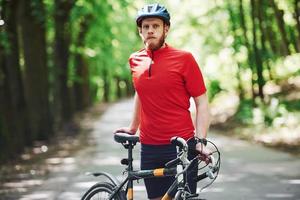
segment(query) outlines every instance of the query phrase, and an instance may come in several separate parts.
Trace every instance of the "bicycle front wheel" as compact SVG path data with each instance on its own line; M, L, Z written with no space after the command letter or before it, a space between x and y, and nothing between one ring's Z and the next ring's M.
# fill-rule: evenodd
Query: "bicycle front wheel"
M107 182L102 182L104 183L98 183L92 186L84 195L81 200L108 200L111 194L113 193L114 189L113 185ZM113 199L114 200L126 200L126 198L124 192L121 191L117 193Z
M183 191L177 191L175 195L174 200L185 200L183 199L188 200L207 200L205 199L204 199L197 197L199 195L194 196L196 195L193 195L185 196Z
M183 192L181 191L177 191L175 196L174 199L175 200L182 200L183 199L182 196Z

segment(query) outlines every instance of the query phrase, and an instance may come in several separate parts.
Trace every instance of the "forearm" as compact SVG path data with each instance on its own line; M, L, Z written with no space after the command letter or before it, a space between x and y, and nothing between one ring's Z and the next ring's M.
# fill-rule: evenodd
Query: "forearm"
M207 96L208 95L204 94L202 95L194 98L195 103L196 107L196 118L195 122L196 130L196 136L200 138L206 138L210 122L210 117L209 106Z
M137 93L136 92L134 99L134 107L132 119L129 127L131 127L129 128L135 132L138 130L140 123L140 109L141 109L139 97Z

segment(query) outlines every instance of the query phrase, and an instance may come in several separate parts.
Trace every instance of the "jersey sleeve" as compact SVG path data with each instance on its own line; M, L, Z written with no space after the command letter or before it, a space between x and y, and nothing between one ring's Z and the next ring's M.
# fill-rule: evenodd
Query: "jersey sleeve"
M200 69L195 59L191 53L188 53L185 58L185 65L183 68L183 77L185 84L185 86L187 90L192 97L196 97L201 95L205 93L206 92L206 88L202 74Z

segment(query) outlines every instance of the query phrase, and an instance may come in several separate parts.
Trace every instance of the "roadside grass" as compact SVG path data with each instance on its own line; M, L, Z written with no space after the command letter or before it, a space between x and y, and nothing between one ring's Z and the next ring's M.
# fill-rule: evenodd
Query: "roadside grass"
M36 186L41 185L51 172L54 171L70 159L77 151L81 150L83 146L90 144L89 137L89 133L92 129L93 124L96 118L98 118L105 110L108 106L104 103L102 103L77 114L71 122L66 124L59 130L54 138L47 142L43 141L36 141L32 147L28 147L20 156L15 159L0 166L0 200L4 199L6 200L17 199L20 195L30 191L30 189Z
M300 76L281 82L278 89L278 85L268 85L267 88L272 91L272 88L277 87L276 92L271 92L266 95L265 102L258 101L254 102L250 99L246 99L241 102L236 94L224 93L219 95L212 103L212 113L213 119L211 128L218 130L219 133L259 143L272 148L292 153L292 154L300 156Z

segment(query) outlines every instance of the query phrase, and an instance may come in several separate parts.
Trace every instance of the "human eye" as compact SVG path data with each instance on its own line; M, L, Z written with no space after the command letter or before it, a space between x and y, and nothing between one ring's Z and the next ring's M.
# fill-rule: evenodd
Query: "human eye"
M159 25L158 24L154 24L153 27L155 29L159 28Z
M143 25L143 27L141 28L145 29L149 29L149 25Z

